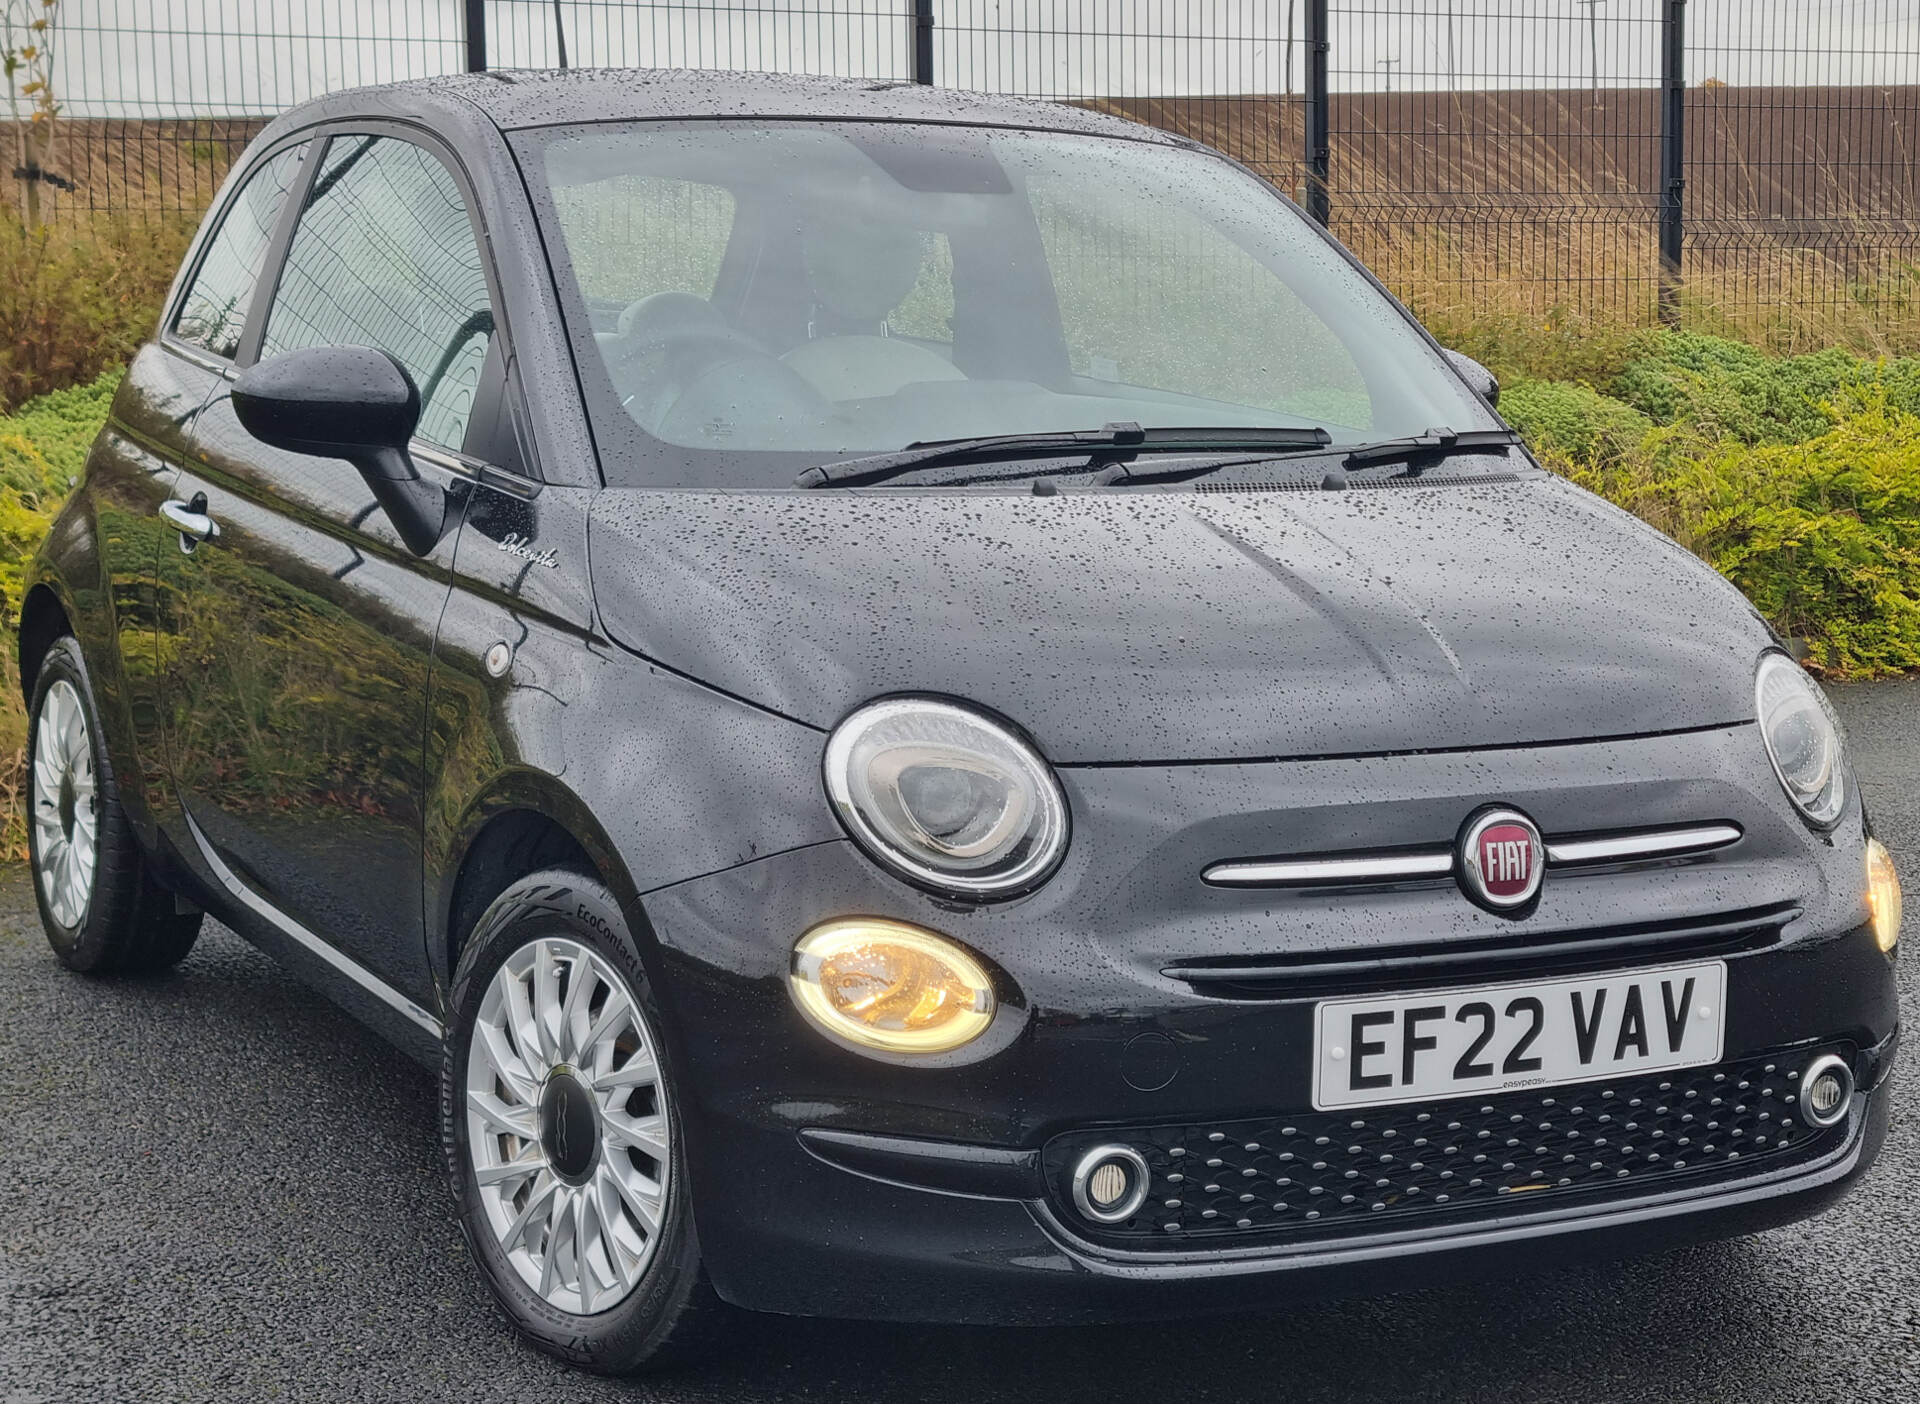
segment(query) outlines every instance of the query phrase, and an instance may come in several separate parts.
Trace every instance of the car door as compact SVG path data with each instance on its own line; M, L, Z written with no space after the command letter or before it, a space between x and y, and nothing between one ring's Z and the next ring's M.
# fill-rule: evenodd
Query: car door
M154 628L154 576L169 533L158 512L175 484L198 412L229 369L264 259L308 143L297 139L261 154L233 181L191 256L158 338L137 354L115 399L111 414L90 458L87 491L99 557L98 583L109 593L105 609L77 599L77 618L112 620L114 636L110 647L88 647L97 678L123 705L104 710L112 738L114 755L136 761L137 774L121 774L121 799L143 826L168 807L159 700L165 663ZM92 583L76 577L70 584L82 591Z
M255 914L308 943L317 938L405 997L430 1003L421 911L422 759L428 677L436 628L447 598L456 529L470 485L458 455L468 432L475 390L493 347L493 312L479 240L464 191L444 153L390 132L334 132L316 161L273 293L250 326L241 364L307 346L374 345L404 365L423 394L415 457L424 476L451 492L450 528L425 558L411 554L356 470L345 461L273 450L245 432L223 387L202 411L174 500L216 533L163 553L162 591L172 649L164 712L184 848Z

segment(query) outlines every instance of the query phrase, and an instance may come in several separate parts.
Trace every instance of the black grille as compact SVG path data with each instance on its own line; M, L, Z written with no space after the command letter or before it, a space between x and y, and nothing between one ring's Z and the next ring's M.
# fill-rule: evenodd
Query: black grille
M1345 953L1309 951L1263 956L1194 959L1167 964L1161 972L1218 998L1276 999L1433 986L1450 980L1494 978L1588 968L1603 960L1616 966L1634 960L1676 961L1716 957L1760 949L1777 942L1782 928L1801 914L1799 906L1781 905L1630 927L1611 927L1555 934L1549 942L1532 932L1506 938L1466 942L1375 945Z
M1644 1195L1683 1181L1732 1177L1821 1153L1845 1134L1838 1128L1816 1131L1799 1119L1798 1072L1823 1051L1853 1056L1849 1047L1803 1049L1705 1068L1539 1091L1335 1113L1309 1112L1215 1123L1074 1132L1053 1139L1044 1152L1049 1183L1064 1221L1091 1238L1162 1248L1299 1240L1408 1227L1413 1223L1559 1205L1570 1200ZM1089 1224L1074 1213L1066 1186L1078 1155L1101 1143L1131 1145L1145 1157L1151 1177L1148 1199L1132 1220L1104 1227Z

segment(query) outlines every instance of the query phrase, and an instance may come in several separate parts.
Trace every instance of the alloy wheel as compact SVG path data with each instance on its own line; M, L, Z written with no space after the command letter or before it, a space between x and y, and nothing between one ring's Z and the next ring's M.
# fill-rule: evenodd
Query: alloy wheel
M609 1311L634 1292L654 1254L665 1221L672 1134L658 1045L627 983L601 955L577 941L554 937L533 940L514 952L492 977L478 1012L468 1052L465 1113L471 1174L489 1225L516 1272L548 1304L572 1315Z
M30 779L36 879L49 912L61 926L71 930L82 926L88 914L97 859L98 815L95 767L87 717L77 690L63 678L51 684L43 698L37 724Z

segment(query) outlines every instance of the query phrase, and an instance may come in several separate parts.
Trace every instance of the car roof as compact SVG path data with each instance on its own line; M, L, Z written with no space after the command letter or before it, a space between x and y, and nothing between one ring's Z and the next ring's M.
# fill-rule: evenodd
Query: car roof
M1183 145L1190 144L1144 124L1063 103L1008 97L907 83L791 75L683 69L570 69L566 70L491 70L346 90L296 106L270 125L281 129L356 117L456 118L455 108L477 109L501 130L585 122L736 118L890 121L1029 128Z

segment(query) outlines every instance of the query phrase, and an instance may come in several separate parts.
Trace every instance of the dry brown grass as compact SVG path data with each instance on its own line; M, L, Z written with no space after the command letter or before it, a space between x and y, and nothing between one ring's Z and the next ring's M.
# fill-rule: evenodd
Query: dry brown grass
M1546 223L1525 230L1377 225L1343 227L1335 229L1441 340L1486 360L1498 373L1585 379L1583 363L1612 364L1611 345L1659 320L1658 280L1644 271L1658 262L1651 234ZM1697 260L1677 292L1676 323L1684 329L1731 337L1783 356L1837 345L1874 357L1920 354L1920 267L1892 257L1846 270L1814 250L1762 246L1729 260ZM1561 279L1521 274L1525 268L1579 270ZM1611 285L1607 297L1583 295L1594 283Z
M1332 221L1335 232L1436 330L1468 340L1565 339L1569 327L1597 336L1658 320L1658 95L1649 89L1542 92L1347 94L1334 102ZM1683 325L1790 352L1837 344L1869 354L1920 352L1920 181L1908 133L1920 130L1920 88L1737 89L1723 86L1689 92L1687 234L1679 312ZM1301 187L1302 105L1274 97L1098 99L1091 106L1187 135L1232 154L1292 194Z
M53 171L72 188L46 187L43 191L43 216L55 225L85 223L103 214L143 217L200 213L211 200L230 166L265 123L258 119L205 119L184 121L98 120L64 119L61 123ZM0 198L19 207L18 189L0 183ZM11 124L0 122L0 149L4 149Z

